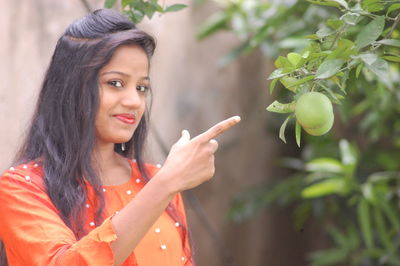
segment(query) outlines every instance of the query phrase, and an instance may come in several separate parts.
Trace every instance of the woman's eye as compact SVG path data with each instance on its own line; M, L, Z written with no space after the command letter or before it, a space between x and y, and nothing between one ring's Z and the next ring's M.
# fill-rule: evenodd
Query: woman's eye
M116 81L111 81L107 83L111 85L111 86L118 87L118 88L123 87L122 82L115 80Z
M148 87L143 85L139 85L138 87L137 85L137 90L141 92L146 92L148 89Z

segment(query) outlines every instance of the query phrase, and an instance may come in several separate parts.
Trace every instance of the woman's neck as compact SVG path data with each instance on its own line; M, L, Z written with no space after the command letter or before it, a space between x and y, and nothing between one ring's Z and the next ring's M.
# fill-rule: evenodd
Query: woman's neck
M95 165L102 181L103 185L117 185L126 182L130 178L131 168L128 161L123 157L114 151L114 143L108 143L106 144L100 144L96 146L95 153Z
M116 165L120 159L118 155L114 150L114 144L112 143L108 143L106 144L98 144L95 149L96 159L98 165L103 169L107 169L108 167L112 167Z

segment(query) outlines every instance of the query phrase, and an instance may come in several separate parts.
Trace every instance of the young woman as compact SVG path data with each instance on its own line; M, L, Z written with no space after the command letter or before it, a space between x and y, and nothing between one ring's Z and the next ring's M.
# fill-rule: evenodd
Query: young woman
M149 62L155 48L155 43L152 37L137 28L126 17L113 10L97 10L69 26L59 40L43 82L36 109L26 138L18 154L15 164L0 177L0 239L2 243L2 265L121 265L194 265L188 238L188 231L183 203L179 192L195 187L211 178L214 173L214 153L219 145L212 139L240 121L239 117L233 117L221 122L192 140L185 129L182 136L172 148L162 168L143 163L142 154L148 125L147 100L150 89Z

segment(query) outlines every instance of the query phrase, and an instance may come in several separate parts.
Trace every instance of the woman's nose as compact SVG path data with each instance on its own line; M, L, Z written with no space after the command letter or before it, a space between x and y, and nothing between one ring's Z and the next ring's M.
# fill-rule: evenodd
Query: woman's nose
M143 100L136 87L135 88L127 90L123 97L122 102L122 103L124 106L132 108L136 108L140 106L141 105Z

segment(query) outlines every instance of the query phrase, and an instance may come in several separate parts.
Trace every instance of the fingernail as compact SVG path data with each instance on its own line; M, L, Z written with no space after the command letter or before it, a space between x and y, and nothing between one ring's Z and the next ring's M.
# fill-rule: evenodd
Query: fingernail
M237 122L241 121L241 117L239 116L234 116L234 120Z
M218 142L214 139L212 139L208 142L213 144L216 143Z

